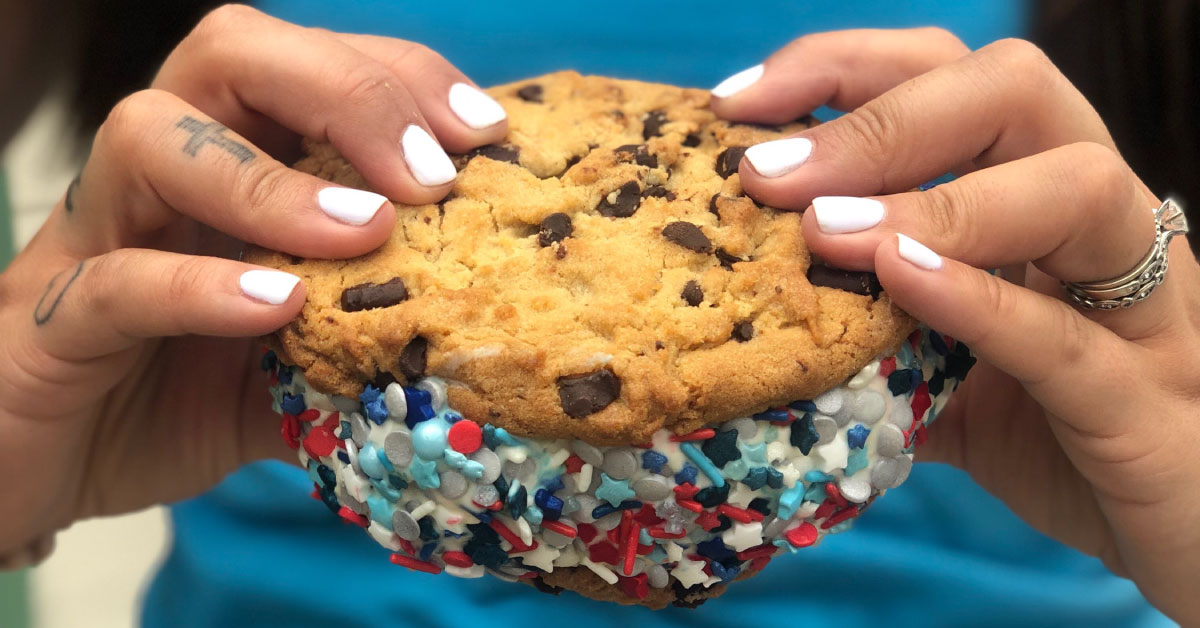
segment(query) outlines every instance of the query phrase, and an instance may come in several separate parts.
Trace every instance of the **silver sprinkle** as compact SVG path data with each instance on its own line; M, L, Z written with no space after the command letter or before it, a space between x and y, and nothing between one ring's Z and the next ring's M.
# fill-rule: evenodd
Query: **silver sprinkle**
M347 416L359 410L362 407L358 400L345 397L339 395L335 395L330 398L332 404L342 416Z
M872 425L878 421L884 415L886 408L886 403L882 395L876 391L868 390L864 390L859 392L855 397L853 404L853 419L866 425Z
M813 418L813 424L818 434L818 440L816 446L824 445L833 441L836 437L838 433L838 425L835 420L829 417L818 415Z
M351 438L356 445L360 448L364 445L368 438L370 431L370 427L362 415L357 412L353 412L347 416L351 427Z
M784 531L786 527L790 524L790 520L781 518L776 518L775 520L765 526L763 532L764 538L771 539L779 537Z
M633 483L632 487L639 499L645 501L657 502L665 499L671 495L673 491L666 478L656 475L650 475L639 479Z
M663 566L656 564L651 566L646 571L649 586L661 589L669 585L669 578L668 573Z
M513 583L518 582L519 578L513 575L508 574L489 568L485 568L486 572L497 578L501 580L509 583Z
M390 417L396 421L405 421L407 414L407 402L402 388L400 384L393 382L386 387L384 393L384 401Z
M600 467L603 463L604 459L604 454L596 447L579 439L572 442L571 448L575 454L579 456L583 461L596 467Z
M420 528L418 522L412 517L410 513L402 509L396 509L392 515L393 531L401 538L410 541L414 541L418 539L420 534Z
M490 484L496 481L500 476L502 468L500 458L493 450L485 448L481 448L470 456L471 460L480 464L483 468L482 475L477 481L482 484Z
M888 458L900 455L904 447L905 438L903 433L898 427L890 423L888 423L875 430L877 434L875 447L877 455L881 457Z
M838 488L844 498L851 502L858 503L864 503L871 496L871 485L867 480L854 477L844 477L838 480Z
M440 484L439 489L443 496L450 499L456 499L465 494L468 488L468 483L465 477L457 471L451 470L446 470L440 474Z
M599 530L603 531L607 531L617 527L620 524L622 516L621 511L614 511L594 521L593 525Z
M543 541L552 547L557 548L562 548L570 544L572 540L571 538L552 530L542 529L541 534Z
M913 423L914 418L911 406L901 397L897 398L893 398L893 406L889 418L890 422L905 431L909 430Z
M593 510L599 505L599 501L593 496L586 494L578 494L576 498L579 510L576 514L575 518L582 523L591 523L595 521L592 515Z
M898 486L904 483L908 478L912 470L913 466L912 458L907 455L901 455L893 458L899 465L899 476L897 479L895 486Z
M570 496L564 499L564 504L562 510L562 514L565 515L573 513L579 510L579 503L575 496Z
M438 411L446 407L447 402L445 385L436 379L426 378L419 381L415 386L416 389L428 391L431 398L431 405L434 410Z
M819 412L823 414L832 416L840 411L844 402L843 394L840 389L834 388L818 396L812 400Z
M396 431L388 434L384 440L384 452L389 461L398 469L406 469L412 460L414 452L410 433L406 432Z
M473 500L475 503L485 507L495 502L499 497L498 490L491 484L485 484L479 486L477 491Z
M531 458L527 458L520 463L509 461L504 462L502 468L502 474L506 480L510 482L515 479L522 480L529 479L536 471L536 464Z
M871 482L876 488L884 490L898 487L906 480L912 468L912 461L905 454L891 458L886 458L879 461L871 471Z
M342 484L338 484L335 489L335 494L339 502L346 506L356 513L362 515L367 514L368 510L366 505L354 498L347 492Z
M614 479L620 480L630 478L635 471L638 465L637 457L631 450L623 448L611 448L604 456L602 470Z
M758 422L750 417L742 417L732 420L726 424L729 428L735 429L738 433L738 440L746 441L752 439L757 435L758 429Z

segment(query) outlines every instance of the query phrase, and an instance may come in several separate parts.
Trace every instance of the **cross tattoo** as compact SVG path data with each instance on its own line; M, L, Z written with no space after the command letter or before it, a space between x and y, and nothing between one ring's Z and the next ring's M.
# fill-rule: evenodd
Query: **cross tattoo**
M255 154L243 144L224 136L224 132L228 130L225 126L215 121L206 123L189 116L185 116L177 123L177 127L189 132L191 136L183 148L184 152L194 158L200 149L209 144L213 144L231 154L242 163L246 162L254 158Z

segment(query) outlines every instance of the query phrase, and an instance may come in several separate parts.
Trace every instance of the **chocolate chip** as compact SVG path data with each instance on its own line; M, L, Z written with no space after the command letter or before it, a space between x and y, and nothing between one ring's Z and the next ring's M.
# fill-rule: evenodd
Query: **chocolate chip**
M678 221L667 225L662 230L662 235L670 241L696 252L710 255L713 251L712 242L697 225L688 222Z
M677 198L674 193L669 191L664 187L660 185L654 185L645 189L641 194L642 198L655 197L664 198L668 201L673 201Z
M704 296L702 288L696 280L689 280L685 285L681 293L683 300L690 306L698 306L703 300Z
M346 312L352 312L393 306L407 299L409 295L402 279L396 278L382 284L366 283L353 286L344 290L341 296L341 309Z
M637 165L645 166L653 168L657 167L658 163L657 156L650 153L646 145L638 145L630 144L617 147L614 152L619 154L624 153L631 154Z
M567 415L573 418L581 418L597 412L608 406L620 396L621 381L611 370L606 369L586 374L560 377L557 381L562 408Z
M561 260L565 258L567 254L567 247L563 244L559 244L555 249L555 259Z
M720 153L717 158L715 168L716 172L723 178L727 178L738 171L738 166L748 147L736 146L728 148Z
M535 577L530 579L534 586L541 592L550 594L556 596L560 594L564 590L563 588L547 584L539 577Z
M662 135L661 127L668 122L664 111L650 111L644 120L643 137L647 140L653 137Z
M682 143L683 146L688 147L696 147L700 145L701 139L699 135L694 133L689 133L685 138Z
M574 155L569 158L566 162L566 164L562 172L560 172L558 176L562 176L564 174L573 166L581 161L583 155Z
M719 207L718 209L717 201L720 196L720 193L712 195L710 199L709 207L709 211L720 219Z
M385 391L391 383L396 383L397 381L396 377L389 372L385 371L377 371L375 376L370 382L372 386L381 391Z
M536 103L543 103L543 87L539 84L529 84L517 90L517 95L524 101Z
M556 242L559 242L568 237L573 233L573 226L570 218L566 213L552 213L544 219L540 224L540 230L538 234L538 242L541 247L546 247Z
M748 321L742 321L734 325L731 337L736 341L741 342L748 342L754 335L754 329L752 323Z
M519 164L519 149L515 146L508 144L500 145L490 144L478 147L472 150L470 154L473 156L483 156L498 161Z
M755 123L737 123L730 126L735 127L742 127L755 130L777 133L782 132L782 127L777 125L771 125Z
M809 267L807 274L808 281L815 286L828 287L863 295L870 295L873 299L878 297L882 291L882 287L874 273L863 271L852 271L834 268L819 264L814 264Z
M426 370L428 342L426 338L417 335L409 342L401 352L399 359L399 369L403 375L411 381L423 377Z
M636 181L629 181L608 197L603 198L597 207L597 211L603 216L625 218L633 215L638 209L640 198L640 189ZM609 200L611 196L613 200Z
M728 270L732 270L732 265L735 263L749 261L748 259L743 259L727 252L725 249L718 247L715 251L715 255L718 259L721 265Z

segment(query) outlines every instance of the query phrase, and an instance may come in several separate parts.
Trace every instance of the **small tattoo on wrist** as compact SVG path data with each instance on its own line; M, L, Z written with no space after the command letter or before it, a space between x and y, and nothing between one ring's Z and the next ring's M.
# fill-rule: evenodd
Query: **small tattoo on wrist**
M212 144L232 155L242 163L252 160L255 156L254 152L244 144L225 136L227 127L215 121L206 123L189 116L185 115L175 126L188 132L192 135L182 149L185 154L195 157L205 145Z
M56 291L55 287L66 271L61 271L51 279L35 308L34 315L34 322L39 327L50 321L66 292L78 277L85 265L85 261L80 261L71 274Z

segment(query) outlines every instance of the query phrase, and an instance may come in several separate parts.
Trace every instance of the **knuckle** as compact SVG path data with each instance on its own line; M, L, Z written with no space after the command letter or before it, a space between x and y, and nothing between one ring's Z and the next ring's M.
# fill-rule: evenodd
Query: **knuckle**
M119 155L136 155L145 144L145 140L153 125L147 123L161 110L165 93L151 89L145 89L126 96L113 107L98 129L95 140L96 146L102 149L110 149Z
M1011 85L1024 86L1030 89L1024 95L1040 98L1045 98L1044 91L1049 87L1055 85L1063 78L1057 67L1040 47L1024 39L1010 38L1000 40L989 45L980 50L982 58L989 62L997 79Z
M930 234L941 234L955 239L959 242L971 242L970 221L964 219L963 215L969 205L969 194L960 189L961 185L941 185L919 194L923 202L920 208L921 215L919 219Z
M255 9L243 4L225 4L214 9L208 13L201 19L188 37L192 43L211 43L225 37L233 30L244 26L249 20L253 20L262 15Z
M1120 211L1128 211L1123 202L1129 197L1132 190L1132 182L1131 171L1116 151L1102 144L1091 142L1082 142L1069 146L1066 166L1072 174L1074 186L1087 207L1120 207Z
M174 311L181 304L191 302L196 295L203 294L208 278L213 272L204 258L193 256L185 256L176 266L171 274L166 286L161 292L164 307L161 311L166 312Z
M368 64L357 68L342 79L342 100L355 108L383 110L395 103L397 97L395 91L398 87L393 85L393 75L374 64Z
M832 123L841 133L846 144L854 147L854 152L863 156L876 166L884 166L893 160L889 138L899 137L898 121L896 114L883 98L868 103L838 119L841 124Z
M916 32L922 39L936 43L940 47L960 55L968 52L969 48L963 43L959 37L947 29L940 27L930 26L916 29Z
M289 170L282 167L263 166L248 169L239 181L238 198L234 198L234 206L243 204L251 215L277 215L290 205L288 192L291 179Z
M82 311L94 312L99 319L103 320L111 315L123 293L118 286L119 278L127 276L135 263L128 249L118 249L93 258L86 262L88 269L85 278L76 293L83 306Z

